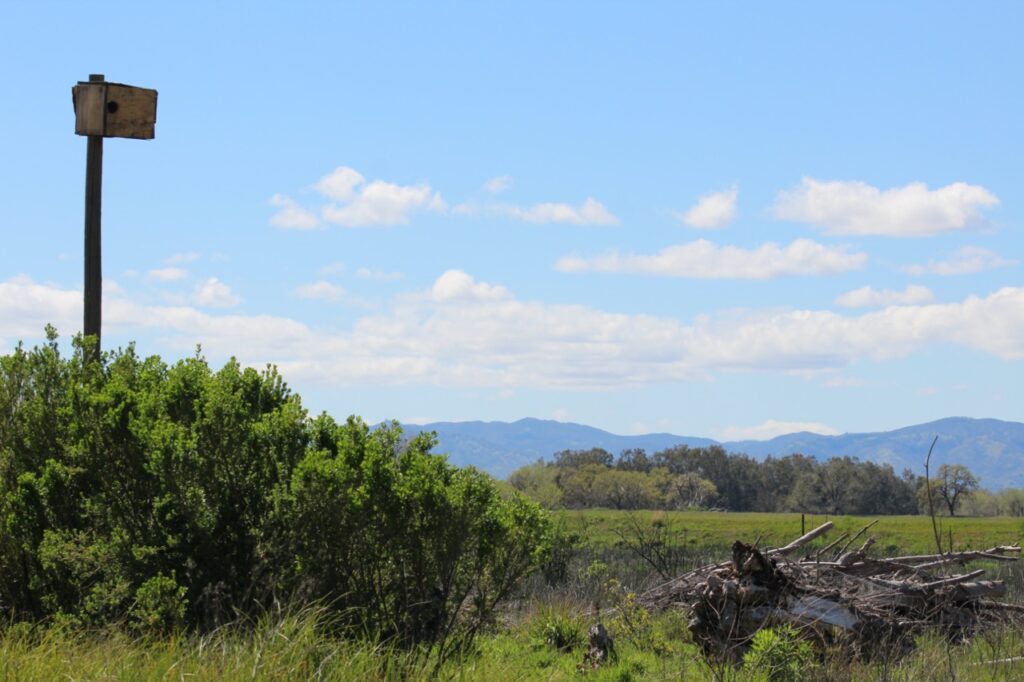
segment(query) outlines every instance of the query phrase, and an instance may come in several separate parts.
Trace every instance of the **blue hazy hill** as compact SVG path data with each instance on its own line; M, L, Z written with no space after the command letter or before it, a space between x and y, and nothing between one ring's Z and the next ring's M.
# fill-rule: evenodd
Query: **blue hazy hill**
M440 443L437 451L448 453L451 461L460 466L473 465L502 479L517 468L543 458L549 459L559 450L601 447L616 455L626 448L644 448L649 454L679 444L696 447L720 444L730 452L742 452L759 459L769 456L783 456L796 452L822 459L846 455L869 461L891 464L898 473L907 468L923 474L923 462L933 438L939 437L933 457L934 466L944 463L963 463L971 469L988 488L1024 487L1024 424L1000 420L953 417L885 432L844 434L828 436L804 432L789 434L763 441L736 441L719 443L712 439L663 433L627 436L613 434L590 426L529 418L511 422L442 422L420 425L403 425L409 435L429 430L437 432Z
M440 442L437 451L447 453L451 462L460 466L472 465L500 478L506 477L515 469L543 458L550 460L555 452L568 449L603 448L616 455L624 449L642 448L651 453L681 444L696 447L712 445L717 442L707 438L689 437L663 433L629 436L616 435L590 426L531 418L527 418L512 422L440 422L422 425L402 425L405 432L410 435L425 431L436 431Z

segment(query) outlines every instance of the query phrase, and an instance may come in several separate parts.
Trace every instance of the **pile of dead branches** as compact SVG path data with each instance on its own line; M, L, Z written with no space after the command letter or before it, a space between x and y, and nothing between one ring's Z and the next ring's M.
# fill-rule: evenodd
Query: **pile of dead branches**
M640 596L638 602L649 609L684 608L692 615L688 628L709 657L740 660L757 630L789 623L824 646L840 644L865 657L903 653L913 647L914 635L935 627L954 638L964 638L982 626L1011 618L1024 618L1024 606L998 601L1007 593L1003 581L981 579L984 569L943 576L941 570L979 560L1016 561L1020 546L1003 546L977 551L881 558L868 555L874 539L870 537L854 550L851 546L874 524L870 524L852 538L842 537L822 549L794 558L804 546L833 528L830 521L781 548L764 550L736 541L730 561L704 566L683 575Z

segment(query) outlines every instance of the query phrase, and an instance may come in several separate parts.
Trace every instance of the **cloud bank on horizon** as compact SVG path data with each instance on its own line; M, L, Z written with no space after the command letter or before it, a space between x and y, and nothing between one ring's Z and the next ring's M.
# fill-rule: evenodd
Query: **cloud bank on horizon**
M440 275L429 289L396 296L385 310L360 317L347 331L333 332L288 317L215 312L238 303L238 298L215 277L199 285L193 305L147 305L128 297L120 287L107 299L107 327L129 337L154 331L177 351L186 351L199 342L215 356L236 355L250 365L277 364L293 379L342 387L369 384L488 387L613 388L691 380L718 370L796 370L810 372L841 368L863 359L887 360L906 356L934 344L954 344L1009 361L1024 360L1024 288L1007 287L986 295L949 303L890 303L892 299L914 298L918 292L851 291L849 308L889 303L883 311L844 316L827 310L749 311L724 317L705 316L688 323L673 318L615 313L583 305L552 304L518 299L504 286L479 281L461 270L450 270ZM0 283L0 339L34 336L47 322L74 329L80 309L81 291L45 285L22 275ZM301 297L334 300L345 293L322 280L297 290Z

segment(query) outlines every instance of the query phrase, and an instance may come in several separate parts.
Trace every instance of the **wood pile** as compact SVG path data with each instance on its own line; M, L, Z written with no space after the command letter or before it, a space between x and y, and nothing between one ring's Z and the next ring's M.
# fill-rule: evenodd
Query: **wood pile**
M864 657L904 653L913 647L914 636L930 628L938 628L953 638L964 638L981 626L1011 618L1024 618L1024 606L998 601L1006 595L1006 585L1000 580L983 580L983 568L951 575L940 575L939 570L980 560L1016 561L1020 546L998 546L987 550L884 558L868 556L875 538L868 538L856 550L851 547L874 524L870 524L850 539L845 535L821 549L793 559L802 548L834 527L830 521L781 548L762 550L738 541L734 543L731 560L698 568L639 596L638 602L649 609L684 608L691 613L689 628L696 642L713 658L740 661L755 633L762 628L789 624L823 646L839 644Z

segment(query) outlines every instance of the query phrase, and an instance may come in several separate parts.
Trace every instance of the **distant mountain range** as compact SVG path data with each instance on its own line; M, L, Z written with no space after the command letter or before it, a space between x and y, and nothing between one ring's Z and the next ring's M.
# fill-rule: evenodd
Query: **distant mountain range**
M578 424L528 418L513 422L442 422L420 425L402 425L408 435L435 430L440 440L438 451L448 453L451 462L460 466L472 465L503 479L517 468L544 458L550 460L554 453L566 449L603 448L616 455L625 448L643 448L650 454L678 444L698 447L720 444L729 452L745 453L759 459L769 456L783 456L796 452L822 459L847 455L863 460L891 464L898 474L906 467L919 474L923 474L923 462L933 438L938 437L933 458L933 467L946 462L966 464L987 488L1024 487L1024 423L987 419L954 417L886 432L826 436L807 432L788 434L765 441L718 442L712 439L663 433L629 436L616 435L596 428Z

